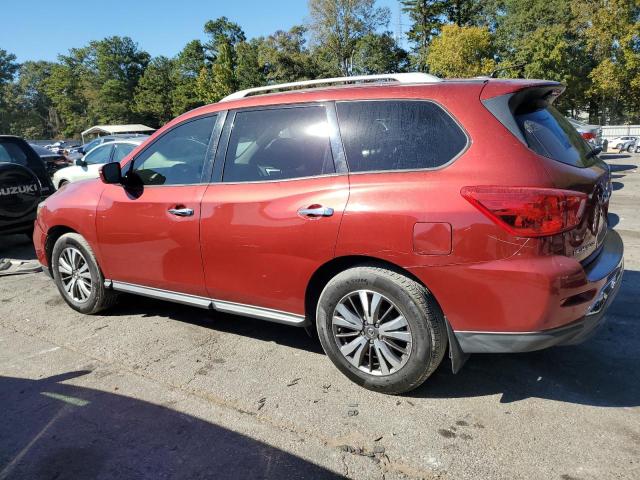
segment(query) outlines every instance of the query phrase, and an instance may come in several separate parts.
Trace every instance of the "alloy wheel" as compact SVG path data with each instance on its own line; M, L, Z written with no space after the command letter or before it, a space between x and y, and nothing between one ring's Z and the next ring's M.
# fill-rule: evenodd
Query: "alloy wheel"
M74 247L66 247L61 253L58 259L58 269L65 292L70 298L76 302L83 303L89 299L92 289L92 279L88 263L80 250Z
M409 324L400 310L392 301L382 294L369 290L357 290L346 295L338 302L332 317L332 330L335 341L341 353L353 366L366 373L379 376L390 375L400 370L406 363L411 353L412 343L412 336Z

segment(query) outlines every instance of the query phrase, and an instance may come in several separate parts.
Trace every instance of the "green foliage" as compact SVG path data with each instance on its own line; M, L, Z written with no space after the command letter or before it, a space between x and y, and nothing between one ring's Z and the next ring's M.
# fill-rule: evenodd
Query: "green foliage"
M187 44L174 60L171 75L171 82L173 86L172 94L172 115L176 116L204 104L197 91L197 80L200 73L205 67L205 52L204 47L199 40L193 40Z
M11 133L34 138L78 136L81 131L97 123L146 123L156 127L193 108L216 101L238 89L315 78L412 70L428 71L448 78L488 74L497 67L501 76L558 80L569 87L556 103L566 114L590 113L592 123L619 122L640 122L640 1L629 0L399 0L410 22L407 38L412 48L411 55L401 48L390 33L384 31L390 20L390 10L376 7L376 0L309 0L309 24L248 40L240 25L224 17L205 22L203 31L207 41L192 40L174 58L151 57L130 38L115 36L92 42L61 55L56 62L26 62L19 66L14 55L0 49L0 133Z
M173 98L172 94L174 87L173 81L174 61L164 56L160 56L153 59L148 65L135 90L135 110L141 117L142 121L152 127L157 128L170 120L173 116Z
M390 15L388 8L375 8L375 0L309 0L310 22L310 28L316 44L324 46L333 56L341 72L345 75L351 74L353 69L353 59L357 46L358 41L365 35L375 32L377 28L387 26Z
M407 52L400 48L391 34L387 32L383 34L368 33L358 40L353 60L353 74L359 74L394 73L406 71L408 67L408 57Z
M459 26L455 24L443 26L441 35L433 40L429 49L426 60L432 73L445 77L471 77L488 74L495 69L496 65L493 59L493 50L490 32L485 27L467 26Z

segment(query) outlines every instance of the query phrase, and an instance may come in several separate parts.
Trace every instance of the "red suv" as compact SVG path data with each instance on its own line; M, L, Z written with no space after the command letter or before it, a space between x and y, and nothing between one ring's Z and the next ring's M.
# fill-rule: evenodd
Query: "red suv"
M581 341L595 329L618 289L623 269L623 246L619 235L607 227L607 211L611 188L609 168L551 104L564 87L549 81L480 79L444 81L419 73L356 78L321 80L246 90L178 117L148 139L121 162L104 166L99 180L71 183L41 204L33 238L38 255L67 303L78 312L95 313L111 305L120 291L317 330L325 353L346 376L367 388L388 393L406 392L420 385L440 364L447 349L456 372L471 352L522 352Z

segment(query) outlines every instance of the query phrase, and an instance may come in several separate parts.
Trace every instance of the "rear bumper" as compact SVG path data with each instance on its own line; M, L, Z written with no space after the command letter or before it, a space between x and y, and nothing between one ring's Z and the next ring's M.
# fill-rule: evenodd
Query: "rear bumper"
M530 332L504 332L458 331L454 333L463 353L501 353L534 351L557 345L566 345L580 343L590 337L604 321L607 309L613 301L620 287L624 269L623 250L623 244L619 235L614 231L610 231L600 254L594 261L585 268L585 273L590 286L597 289L597 293L592 300L586 313L582 318L562 326L545 330Z

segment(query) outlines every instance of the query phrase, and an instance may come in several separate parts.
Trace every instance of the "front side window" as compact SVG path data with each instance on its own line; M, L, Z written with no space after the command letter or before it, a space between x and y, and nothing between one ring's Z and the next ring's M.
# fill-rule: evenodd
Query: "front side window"
M238 112L235 117L226 154L223 176L223 182L236 182L281 180L315 176L336 173L330 145L330 130L324 106L306 106L298 107L245 111Z
M97 147L89 152L83 159L86 163L90 165L95 164L103 164L109 162L113 148L113 145L107 144L106 145Z
M153 143L133 160L133 172L144 185L177 185L196 184L202 182L202 174L206 159L206 155L210 139L216 120L216 116L208 116L184 123L172 129Z
M467 137L457 123L437 104L427 101L395 100L383 101L354 101L337 103L337 110L340 129L350 172L357 172L423 169L440 167L455 158L467 146Z

